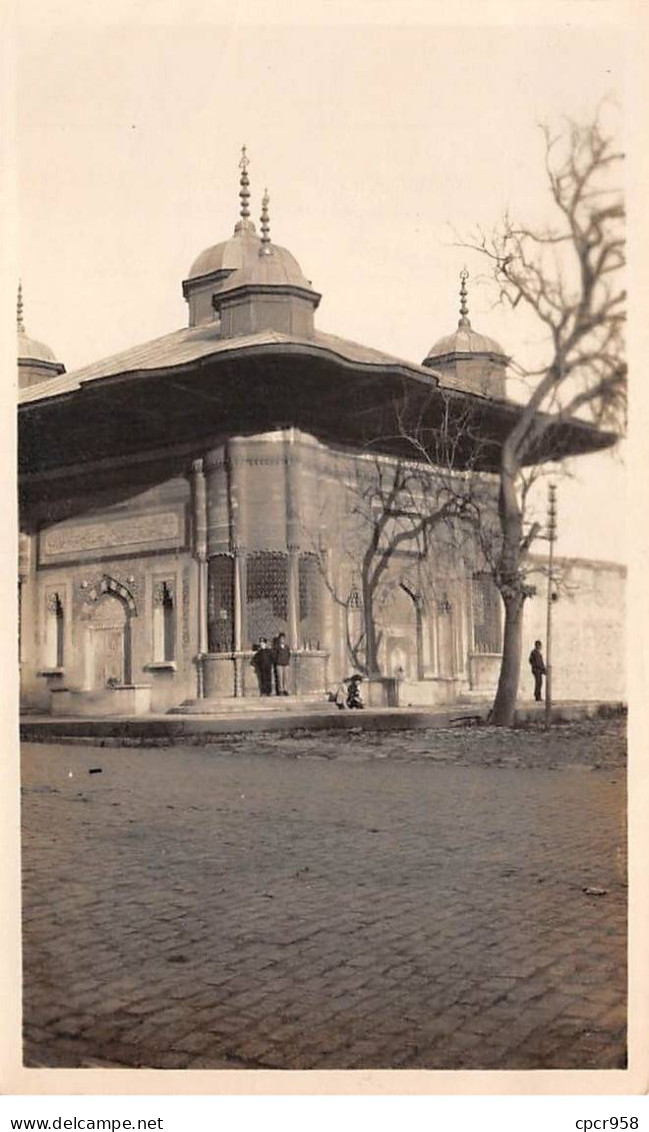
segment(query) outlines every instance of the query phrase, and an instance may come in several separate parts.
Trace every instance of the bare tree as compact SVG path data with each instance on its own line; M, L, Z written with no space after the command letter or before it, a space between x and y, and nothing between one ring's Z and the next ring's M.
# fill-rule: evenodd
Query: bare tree
M342 503L342 522L350 576L356 580L356 585L349 586L349 578L331 578L323 557L319 557L323 579L333 600L344 608L348 655L355 668L369 676L381 675L380 654L381 637L380 611L393 589L400 588L417 604L420 598L416 578L419 566L428 559L434 532L437 543L444 531L443 541L457 547L460 543L463 519L469 521L476 505L473 478L462 477L439 457L435 462L431 457L431 435L427 436L426 456L421 455L410 433L413 459L396 459L368 454L352 461ZM436 430L435 437L450 437L450 432Z
M532 388L516 422L503 443L500 458L498 512L500 535L493 576L502 596L505 612L503 659L492 715L493 724L510 725L513 721L522 657L522 619L524 604L531 591L524 566L540 526L526 526L523 509L536 464L562 454L552 452L550 439L558 421L583 414L596 424L619 427L624 422L627 369L624 350L625 292L621 279L625 262L624 207L618 178L623 155L598 120L584 127L570 122L563 133L554 136L545 128L546 174L557 220L554 226L540 229L519 225L507 214L498 230L486 237L482 232L467 244L488 259L500 302L515 311L520 306L529 310L543 329L547 355L542 366L523 371Z
M623 156L597 121L587 126L570 125L557 137L545 131L547 176L557 224L539 229L518 224L509 215L489 237L481 233L467 244L486 258L491 268L500 302L513 310L526 307L543 329L546 355L541 366L517 369L530 385L527 399L521 403L503 440L496 442L490 431L493 422L486 399L466 398L460 391L435 387L427 398L414 399L405 395L396 403L397 437L410 458L392 463L378 457L353 487L361 548L354 548L360 570L364 639L351 644L352 654L369 675L379 671L376 608L394 556L407 547L424 561L434 532L447 529L457 552L469 541L492 576L504 603L503 657L491 719L495 725L512 725L521 670L524 602L535 592L529 553L542 528L525 514L530 492L549 461L562 459L571 450L570 423L577 415L599 426L620 426L624 420L627 370L624 351L625 291L620 281L625 262L624 210L617 178ZM395 579L412 596L417 596L407 577ZM332 592L335 599L346 605L349 596Z
M365 665L369 675L379 673L379 639L377 635L376 603L385 592L389 569L396 556L406 550L410 552L410 561L423 561L428 557L432 533L445 527L447 538L452 536L458 522L467 513L468 503L467 495L454 487L450 490L446 475L431 473L430 467L413 462L400 460L392 465L373 459L373 473L365 483L362 498L365 511L367 538L360 564L365 637ZM402 570L401 575L392 581L412 597L413 592L406 572Z

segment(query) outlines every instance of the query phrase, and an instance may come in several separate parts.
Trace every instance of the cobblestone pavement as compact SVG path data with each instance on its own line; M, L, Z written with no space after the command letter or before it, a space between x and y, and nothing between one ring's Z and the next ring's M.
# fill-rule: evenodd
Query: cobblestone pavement
M552 731L438 730L421 733L230 737L210 746L147 750L37 744L23 746L24 988L26 1064L62 1066L117 1065L179 1068L616 1068L625 1065L625 1018L624 727L619 721L563 726Z

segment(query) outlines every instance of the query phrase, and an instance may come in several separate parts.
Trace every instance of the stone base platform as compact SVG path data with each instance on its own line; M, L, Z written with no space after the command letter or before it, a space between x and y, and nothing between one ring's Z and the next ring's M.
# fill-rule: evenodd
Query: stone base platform
M480 705L456 704L449 708L426 709L392 708L339 711L334 705L326 705L331 710L229 712L218 715L150 715L146 717L81 719L28 716L20 721L20 736L23 741L61 742L72 741L111 745L154 747L178 744L208 743L228 734L309 731L412 731L463 726L472 722L486 722L491 702ZM604 715L622 714L624 707L620 703L592 702L570 702L555 705L552 718L555 723L569 722ZM544 723L544 705L532 702L519 705L516 723Z
M231 697L192 699L168 710L169 715L208 715L216 717L247 714L292 714L298 712L330 712L339 710L324 695L312 696L272 696L236 698Z

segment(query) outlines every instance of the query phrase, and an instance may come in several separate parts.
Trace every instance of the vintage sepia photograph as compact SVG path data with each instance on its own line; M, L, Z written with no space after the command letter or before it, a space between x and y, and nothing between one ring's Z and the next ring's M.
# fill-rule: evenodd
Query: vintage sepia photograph
M627 709L628 520L626 211L629 143L624 28L583 6L583 18L515 19L512 5L426 20L348 16L267 20L235 5L62 5L26 0L15 22L16 310L18 433L18 625L21 881L21 1059L24 1070L106 1070L154 1070L227 1071L233 1084L241 1071L430 1071L423 1088L435 1089L435 1071L608 1071L628 1070Z

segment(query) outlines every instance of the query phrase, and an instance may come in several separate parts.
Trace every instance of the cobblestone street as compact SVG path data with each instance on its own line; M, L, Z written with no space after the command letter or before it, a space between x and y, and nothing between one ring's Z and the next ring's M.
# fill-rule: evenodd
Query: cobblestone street
M27 744L23 745L24 996L26 1065L67 1066L116 1065L179 1068L619 1068L625 1065L626 921L624 724L614 721L557 727L552 732L442 729L411 733L229 736L215 745L154 749Z

